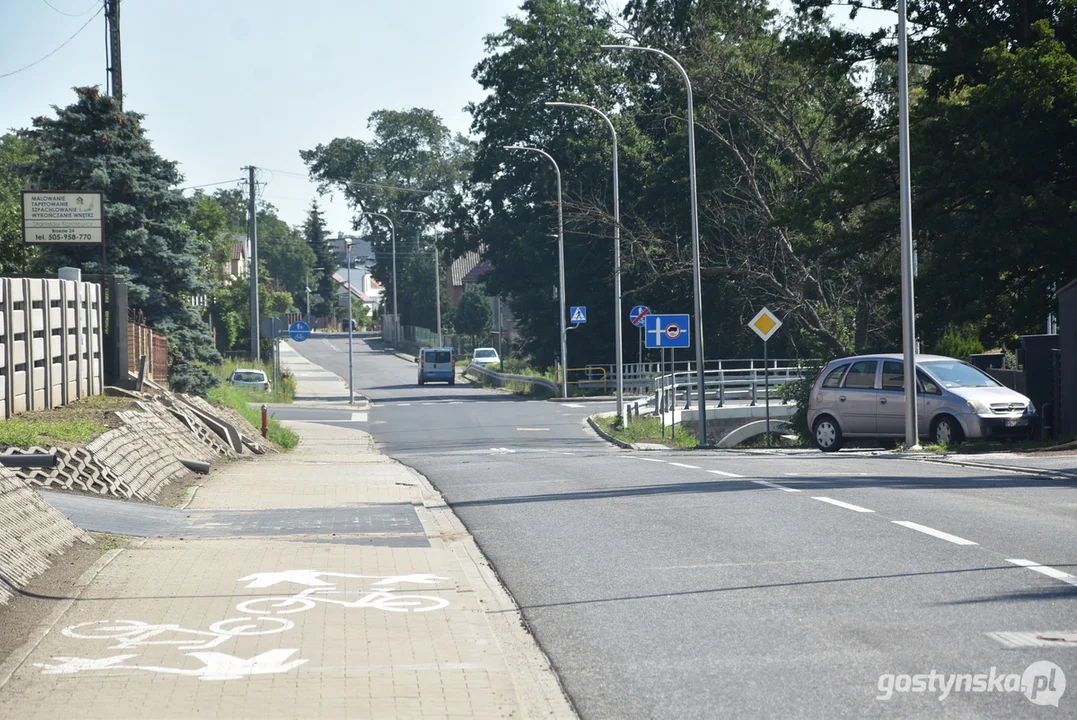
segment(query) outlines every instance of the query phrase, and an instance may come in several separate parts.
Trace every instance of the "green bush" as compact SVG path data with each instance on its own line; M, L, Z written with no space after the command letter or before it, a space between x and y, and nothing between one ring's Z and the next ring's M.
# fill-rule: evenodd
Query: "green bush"
M808 426L807 419L808 407L813 384L823 366L813 365L804 366L805 376L800 380L783 384L777 388L783 403L792 403L796 404L796 409L788 422L794 433L804 442L811 442L811 430Z
M77 419L54 421L45 421L16 417L0 422L0 447L8 446L24 448L32 446L51 446L60 443L85 443L108 430L108 426L89 420Z
M978 330L969 323L961 326L948 328L935 345L934 350L935 354L956 358L966 358L974 354L982 353L984 348L979 336Z
M198 363L176 360L171 366L169 376L169 386L172 391L193 395L204 396L214 387L219 384L219 380L211 370Z

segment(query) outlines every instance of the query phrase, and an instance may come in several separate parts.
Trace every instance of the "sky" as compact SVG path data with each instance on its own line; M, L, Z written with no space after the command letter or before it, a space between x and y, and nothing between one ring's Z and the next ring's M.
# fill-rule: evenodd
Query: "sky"
M468 133L470 120L464 105L484 97L470 73L484 54L484 36L504 30L506 16L516 14L519 0L121 0L122 57L125 109L144 114L149 137L160 156L178 162L187 186L236 187L247 165L259 167L260 192L290 225L301 225L312 200L319 197L331 233L351 231L351 213L341 195L319 196L298 153L339 137L370 138L365 121L375 109L432 108L453 132ZM29 126L34 117L52 113L51 105L65 106L74 101L73 86L106 85L105 27L100 0L0 0L0 132Z
M370 138L365 122L373 110L424 107L434 110L452 131L467 133L470 120L463 107L484 95L470 74L484 53L484 36L503 30L506 16L516 13L519 0L121 0L122 60L125 109L144 114L148 134L158 154L177 162L188 186L229 181L212 187L236 187L246 165L259 166L263 195L289 224L300 225L318 188L309 181L299 151L345 136ZM0 79L0 132L29 126L34 117L52 114L51 105L65 106L74 102L73 86L106 85L105 26L99 0L0 0L0 76L15 71L55 50L90 21L68 44L34 66ZM321 197L329 232L351 231L351 215L341 195Z

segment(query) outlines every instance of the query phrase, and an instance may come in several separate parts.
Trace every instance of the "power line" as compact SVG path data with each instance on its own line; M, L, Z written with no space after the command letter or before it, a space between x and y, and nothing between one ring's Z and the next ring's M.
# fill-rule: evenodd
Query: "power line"
M180 191L187 190L197 189L222 185L224 185L236 182L243 182L245 178L237 178L229 180L217 182L179 188Z
M74 34L58 47L39 59L27 65L10 72L4 74L0 74L0 79L11 76L28 69L47 59L56 53L68 44L76 37L104 10L103 4L99 11L89 18L84 25L79 28Z
M99 5L99 0L97 0L84 11L78 14L65 12L57 8L48 1L50 0L43 0L44 3L50 8L59 14L68 17L82 17L91 11L95 7Z
M339 184L352 186L369 187L414 193L427 195L444 192L440 190L421 190L413 188L408 188L376 183L368 183L357 181L344 181ZM309 179L308 174L265 168L262 169L275 173Z

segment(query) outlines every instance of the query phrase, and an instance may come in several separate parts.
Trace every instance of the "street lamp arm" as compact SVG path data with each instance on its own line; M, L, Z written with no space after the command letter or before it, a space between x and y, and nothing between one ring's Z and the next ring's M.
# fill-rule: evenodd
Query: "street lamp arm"
M681 64L673 56L666 52L655 48L641 46L619 45L601 45L600 47L605 50L634 50L647 52L661 56L666 59L674 65L680 73L686 85L689 95L692 93L692 88L690 78L687 72Z

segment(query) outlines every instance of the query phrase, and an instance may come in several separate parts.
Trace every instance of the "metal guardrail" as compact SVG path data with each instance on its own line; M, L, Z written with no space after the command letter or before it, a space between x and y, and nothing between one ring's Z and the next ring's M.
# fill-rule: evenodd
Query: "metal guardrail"
M540 386L546 388L555 396L558 392L558 386L552 381L546 378L531 376L500 373L471 363L465 370L465 375L472 372L482 378L490 380L500 387L504 387L513 382L526 384L532 386Z
M580 368L569 368L565 377L572 377L572 373L583 373L585 377L580 380L567 380L566 385L574 385L582 389L596 389L601 386L605 395L609 392L609 387L608 378L609 372L604 366L589 366ZM559 367L555 373L555 386L559 386L561 379Z

